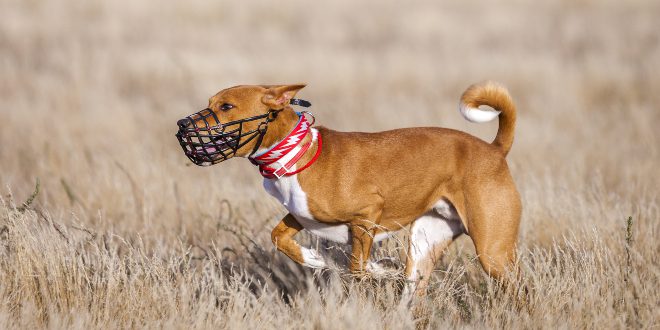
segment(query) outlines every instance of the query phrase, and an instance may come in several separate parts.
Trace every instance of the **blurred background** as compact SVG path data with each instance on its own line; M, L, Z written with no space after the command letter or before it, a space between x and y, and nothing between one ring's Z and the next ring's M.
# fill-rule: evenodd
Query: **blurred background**
M540 313L517 319L518 312L492 312L496 321L510 315L529 326L595 328L628 322L615 315L636 315L637 324L657 324L657 315L629 304L606 303L620 300L610 288L621 267L585 266L589 251L598 251L597 260L608 260L609 252L628 260L628 269L639 270L638 292L648 307L657 304L658 257L660 164L660 2L648 0L436 1L216 1L206 0L174 1L0 0L0 195L3 207L0 225L0 247L25 252L0 258L0 276L15 280L0 293L11 312L28 306L22 297L36 297L35 307L67 303L74 312L92 305L91 324L126 326L132 317L158 320L186 306L178 297L189 297L185 283L202 286L220 281L210 273L182 267L169 291L163 288L171 277L162 264L181 262L207 268L216 257L222 266L238 264L287 295L297 293L315 278L309 270L298 268L275 250L268 235L286 211L262 189L259 172L245 159L234 159L212 167L198 168L186 159L175 137L177 119L206 107L209 96L232 85L308 83L298 96L311 102L317 124L343 131L376 131L413 126L441 126L466 131L490 142L494 138L498 122L477 125L466 122L457 111L459 96L470 84L492 78L508 87L519 109L515 140L508 162L524 202L519 249L536 276L551 288L534 298ZM504 306L500 300L484 300L482 272L476 264L467 269L475 284L446 305L460 323L467 303L489 323L487 306ZM456 256L472 253L469 238L463 236L440 267L450 289L463 285L463 272L449 266ZM117 291L91 291L88 278L110 279L145 273L144 280L124 280ZM48 285L30 281L38 270L64 282L56 288L79 288L79 293L41 294ZM358 313L372 328L389 319L377 310L364 312L371 304L356 303L341 313ZM574 264L576 282L558 278L555 261L567 256ZM32 193L39 178L40 191L31 207L36 212L23 216L14 210ZM634 219L635 263L624 240L627 217ZM576 306L545 308L545 303L566 301L565 296L577 301ZM566 252L552 244L568 236L575 253ZM118 318L109 312L103 297L115 298ZM280 296L273 295L275 303L257 305L282 310ZM627 284L621 285L621 296L634 297ZM400 245L389 242L389 254L396 254ZM159 255L164 261L139 259L143 256ZM397 314L410 323L408 308ZM435 301L450 299L440 289ZM561 314L585 318L574 323ZM301 241L314 244L314 240L302 234ZM246 320L241 308L234 319ZM558 316L553 319L542 312L551 310ZM72 259L80 265L67 270ZM216 306L201 299L201 306ZM149 291L153 300L141 299Z
M270 1L74 1L1 0L0 4L0 181L5 192L27 197L39 177L43 188L38 201L51 212L74 213L79 221L131 231L163 227L171 236L190 231L203 236L204 214L212 218L224 198L247 209L264 209L259 218L279 217L284 210L260 188L261 177L249 162L238 158L210 168L195 168L184 156L174 136L177 119L206 107L207 99L220 89L239 84L308 83L299 96L312 101L317 123L338 130L376 131L411 126L442 126L467 131L491 142L498 122L479 125L465 122L456 110L459 96L469 84L487 79L499 80L510 89L518 108L516 139L508 161L525 200L524 234L544 221L568 226L537 234L539 239L552 237L571 224L608 222L598 217L577 218L570 212L561 213L574 196L596 188L612 198L606 208L641 207L639 200L657 199L659 153L660 55L660 4L652 1L507 1L499 4L476 1L416 1L414 5L393 1L274 2Z

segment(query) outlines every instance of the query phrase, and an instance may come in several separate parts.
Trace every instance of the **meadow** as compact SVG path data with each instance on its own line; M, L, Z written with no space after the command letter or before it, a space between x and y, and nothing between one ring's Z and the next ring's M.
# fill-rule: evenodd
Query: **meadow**
M660 4L653 1L473 1L327 1L168 1L0 0L0 328L107 328L354 329L445 328L652 329L660 327L660 129ZM345 269L347 247L322 241L303 233L297 239L336 260L330 270L318 271L300 267L274 249L269 233L286 211L261 188L261 176L248 161L237 158L209 168L194 167L184 156L175 137L177 119L206 107L208 98L222 88L240 84L308 83L298 96L310 101L318 124L344 131L376 131L411 126L442 126L466 131L487 141L493 140L498 123L470 124L457 112L458 98L467 85L487 79L498 80L509 88L518 108L516 139L507 160L523 200L518 263L523 272L516 286L530 289L525 296L513 288L501 289L481 271L469 237L460 237L437 266L427 295L414 311L399 300L400 268L405 261L406 230L382 243L375 255L394 259L391 278L356 280Z

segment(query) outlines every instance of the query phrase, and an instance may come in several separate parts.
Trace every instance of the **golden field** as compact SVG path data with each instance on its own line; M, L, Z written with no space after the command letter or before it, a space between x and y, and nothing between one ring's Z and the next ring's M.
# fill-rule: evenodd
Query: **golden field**
M166 1L0 0L0 328L214 328L253 329L544 328L553 329L658 328L660 324L660 129L660 4L652 1L505 1L498 4L484 1L315 1ZM248 161L237 159L209 168L197 168L185 158L174 136L177 119L204 108L209 97L220 89L239 84L309 83L299 96L312 102L317 123L339 130L376 131L409 126L443 126L466 131L490 142L498 124L468 124L457 111L458 97L468 85L489 78L508 86L518 108L516 139L508 160L524 203L518 251L523 274L517 285L530 289L524 298L515 289L502 290L481 271L468 236L460 238L438 265L427 296L414 311L398 299L399 278L355 281L345 270L347 247L323 242L303 233L298 240L332 256L338 265L321 273L300 267L275 250L270 241L270 231L286 211L261 188L261 177ZM404 263L405 231L382 244L375 254L394 258L394 266ZM33 193L38 178L39 192L27 207L23 204Z

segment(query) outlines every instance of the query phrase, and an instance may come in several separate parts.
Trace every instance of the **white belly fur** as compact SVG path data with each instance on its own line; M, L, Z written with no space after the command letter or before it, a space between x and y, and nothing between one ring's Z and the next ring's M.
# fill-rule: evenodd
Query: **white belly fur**
M306 194L302 189L299 183L296 175L282 177L279 179L264 179L263 185L267 192L277 199L298 221L304 228L316 236L332 241L345 244L349 242L350 235L348 225L330 225L316 221L310 213Z
M438 258L428 254L433 253L435 245L441 245L446 244L466 231L455 209L445 200L441 199L434 205L432 209L414 221L411 227L410 236L410 244L409 255L412 262L412 266L408 280L412 283L419 279L418 267L425 259L432 258ZM411 287L406 287L407 292L414 292L414 285Z
M331 241L346 244L350 242L350 233L348 225L329 225L315 220L309 210L307 196L298 182L297 175L281 177L280 179L264 179L263 185L267 192L278 200L296 219L303 227L314 235ZM433 208L437 215L443 219L457 221L460 226L460 221L458 217L444 200L439 200ZM375 235L374 242L378 242L387 238L393 234L393 232L382 232ZM445 235L447 230L438 229L437 234L441 236ZM294 166L291 170L296 170Z

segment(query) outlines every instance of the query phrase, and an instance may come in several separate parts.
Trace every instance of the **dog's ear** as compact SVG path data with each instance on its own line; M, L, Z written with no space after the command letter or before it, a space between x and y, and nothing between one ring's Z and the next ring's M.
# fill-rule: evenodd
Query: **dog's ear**
M270 107L271 109L278 110L282 109L288 105L290 100L295 96L298 91L306 86L305 84L296 84L292 85L266 86L267 90L262 98L262 102Z

